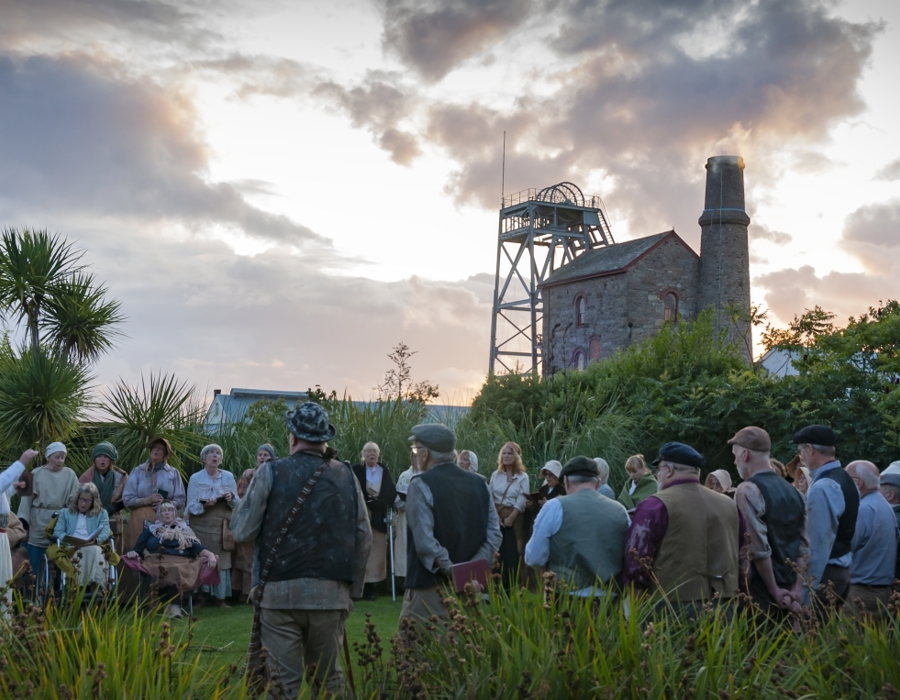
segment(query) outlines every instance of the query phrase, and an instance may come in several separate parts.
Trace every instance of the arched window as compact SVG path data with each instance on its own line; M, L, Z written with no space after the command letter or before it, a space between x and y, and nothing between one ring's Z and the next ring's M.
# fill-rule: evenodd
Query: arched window
M594 361L599 359L601 354L601 339L597 336L593 336L590 340L588 353L590 361Z
M575 323L577 327L581 327L586 326L586 297L582 294L578 294L575 299Z
M573 355L573 365L575 369L580 370L584 370L586 365L586 357L584 351L581 349L577 349Z
M663 296L664 306L664 320L667 322L673 322L677 320L679 300L677 294L671 291L667 291Z

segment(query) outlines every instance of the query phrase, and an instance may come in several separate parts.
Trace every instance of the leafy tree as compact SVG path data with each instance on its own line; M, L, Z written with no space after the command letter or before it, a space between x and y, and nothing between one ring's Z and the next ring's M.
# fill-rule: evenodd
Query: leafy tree
M44 344L58 355L76 361L93 361L113 347L114 341L122 335L118 327L124 320L118 301L107 299L107 289L97 283L81 262L83 253L74 249L65 239L43 230L5 228L0 235L0 313L25 328L29 348L38 353Z

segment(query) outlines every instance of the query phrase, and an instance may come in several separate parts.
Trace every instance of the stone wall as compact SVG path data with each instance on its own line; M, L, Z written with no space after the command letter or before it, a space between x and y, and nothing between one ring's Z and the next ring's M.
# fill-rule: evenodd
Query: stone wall
M608 357L620 349L649 337L664 324L664 292L673 290L679 298L679 315L692 320L697 313L700 260L680 241L673 237L664 241L624 272L549 287L542 290L544 305L542 340L544 364L543 372L547 374L569 367L575 367L576 351L583 352L587 361ZM582 295L585 299L584 326L576 324L576 298Z

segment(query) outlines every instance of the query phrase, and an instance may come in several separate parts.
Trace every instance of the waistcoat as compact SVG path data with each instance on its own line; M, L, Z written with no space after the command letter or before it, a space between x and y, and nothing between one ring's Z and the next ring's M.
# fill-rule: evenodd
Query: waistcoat
M604 584L620 574L623 565L624 543L628 528L628 520L624 507L592 490L582 490L574 494L558 497L562 510L562 524L558 532L551 537L548 567L562 581L568 582L578 589Z
M766 471L755 474L748 480L759 488L765 503L765 513L762 518L767 528L767 539L771 552L771 562L776 583L783 588L790 588L795 583L797 574L795 569L787 560L796 564L798 560L800 541L800 535L805 519L805 504L801 495L795 488L773 471ZM751 591L769 599L768 590L756 567L752 565L750 583Z
M455 564L472 560L487 539L488 513L491 502L485 483L477 474L463 470L451 463L434 466L413 479L422 479L431 491L433 500L434 537L448 552L450 561ZM430 588L448 580L444 575L429 571L422 563L416 552L414 530L408 525L407 575L405 584L407 588L416 589Z
M739 518L736 506L731 499L707 489L696 481L674 485L650 497L659 499L666 507L669 519L667 531L660 544L652 568L661 589L669 596L682 601L709 599L717 592L723 599L732 597L737 594L739 567Z
M824 473L821 478L827 478L837 482L841 489L844 500L844 511L838 520L838 526L835 540L833 544L829 559L836 559L850 552L858 514L860 498L858 490L851 478L843 468L834 468Z
M356 529L358 513L357 481L349 465L332 459L307 498L279 547L268 577L269 582L305 578L353 582ZM271 460L268 464L272 471L273 485L267 503L266 514L257 543L257 554L260 566L264 565L289 513L306 483L323 461L316 453L299 452L287 457Z

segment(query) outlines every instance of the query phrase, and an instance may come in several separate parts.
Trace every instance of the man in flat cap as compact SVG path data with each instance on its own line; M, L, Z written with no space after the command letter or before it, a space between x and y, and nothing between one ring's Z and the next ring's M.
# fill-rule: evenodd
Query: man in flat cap
M880 477L877 467L872 462L860 460L851 462L845 470L856 485L860 495L860 501L854 536L851 544L852 560L850 568L850 586L844 612L857 617L868 616L879 618L886 614L895 574L898 542L897 523L890 505L879 491Z
M881 473L879 491L891 507L897 522L898 533L900 533L900 461L896 461L891 464ZM897 556L894 579L900 581L900 542L898 542Z
M297 697L306 670L316 667L312 681L337 696L343 693L343 676L339 663L346 619L352 607L351 599L361 596L372 537L364 496L349 464L335 459L336 454L326 443L336 435L326 411L314 402L304 402L284 416L290 433L289 456L268 461L258 467L245 495L232 513L231 530L236 542L257 541L251 598L260 609L261 645L268 650L267 661L270 672L284 686L289 697ZM265 574L269 558L273 558L260 592L261 574ZM312 486L296 513L300 495ZM276 549L276 542L286 524L288 529Z
M644 590L657 586L669 601L689 614L699 609L703 601L712 601L716 594L724 601L737 595L739 579L740 518L733 500L704 487L700 481L700 471L706 460L693 448L680 442L668 442L660 448L659 455L651 464L657 468L659 492L639 504L634 512L626 541L623 582Z
M799 612L802 601L803 578L798 572L805 572L809 554L809 543L807 534L805 503L799 491L778 475L769 464L771 445L770 435L762 428L750 426L740 430L729 440L737 469L742 481L735 491L735 501L749 535L749 555L752 565L749 573L748 592L754 602L768 615L779 617L786 611Z
M598 493L599 469L595 460L580 455L568 461L559 473L567 495L547 501L536 518L532 536L525 548L525 563L530 566L546 567L556 575L558 580L571 586L573 594L583 596L603 595L597 589L616 579L621 572L629 520L624 505Z
M451 565L483 558L490 566L501 541L499 522L486 482L475 473L458 468L455 463L456 436L452 430L440 424L421 424L412 428L412 441L419 472L411 479L407 494L408 552L404 599L400 617L402 632L404 618L425 622L433 615L441 617L447 614L442 602L446 594L445 588L451 581Z
M851 547L859 506L859 491L836 457L837 435L827 426L814 424L805 427L794 434L792 440L796 445L801 464L810 470L811 481L806 498L807 524L810 546L809 564L807 573L810 589L807 593L819 612L838 610L844 605L850 584Z

